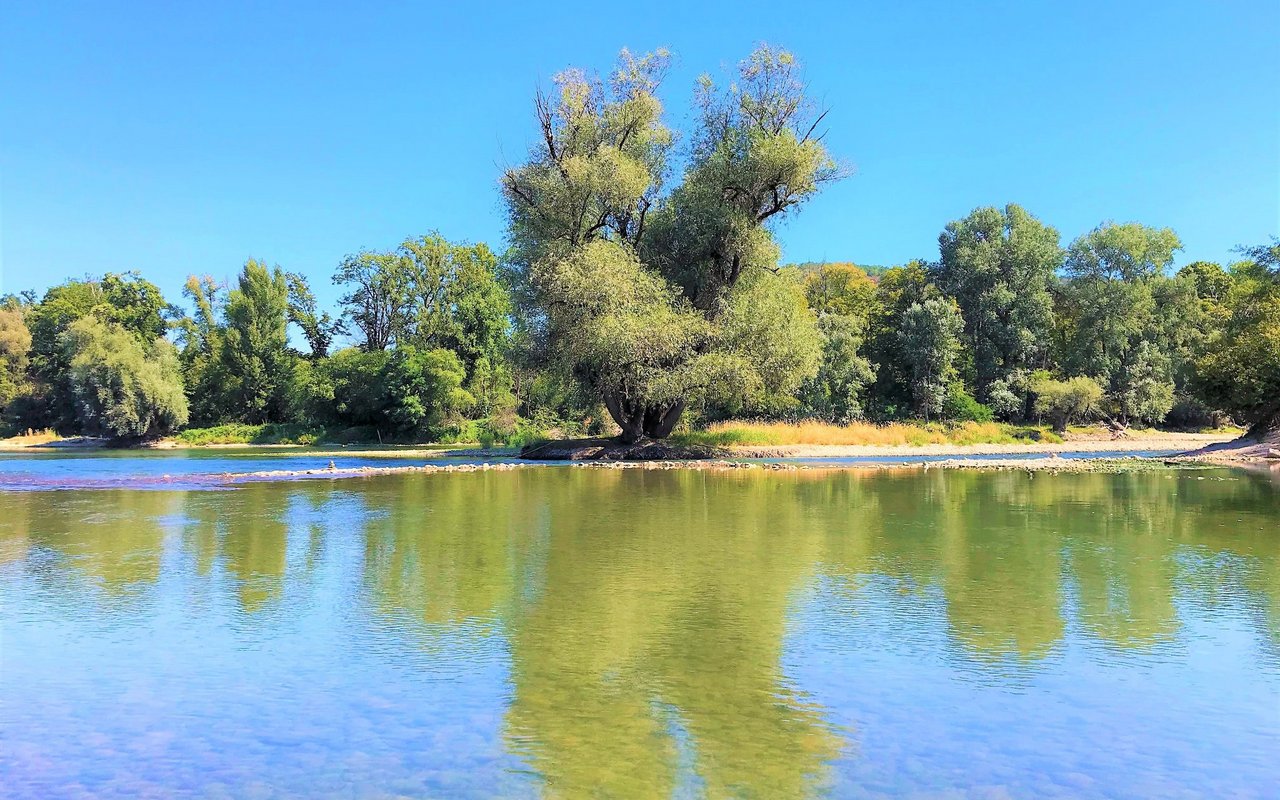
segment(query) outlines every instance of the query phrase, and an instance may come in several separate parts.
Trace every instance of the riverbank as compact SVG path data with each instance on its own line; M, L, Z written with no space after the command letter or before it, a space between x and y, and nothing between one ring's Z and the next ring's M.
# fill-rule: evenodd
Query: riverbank
M1235 435L1228 433L1180 433L1152 431L1117 439L1093 435L1077 436L1069 434L1060 442L990 443L965 445L943 444L885 446L871 445L832 445L812 444L769 446L739 446L727 448L735 457L774 459L797 458L843 458L877 456L921 457L944 456L982 456L1039 453L1047 454L1074 453L1129 453L1194 450L1233 441Z
M255 450L264 449L375 458L503 457L519 455L528 460L624 460L651 461L718 459L820 459L825 458L975 456L1096 452L1115 453L1166 451L1187 451L1213 458L1264 457L1268 446L1235 447L1241 440L1232 432L1194 433L1139 431L1117 440L1101 429L1076 429L1052 441L1020 440L963 444L940 442L917 444L835 444L825 443L712 445L675 439L670 441L646 441L630 445L608 438L551 441L527 448L497 447L483 448L476 444L423 443L410 445L257 443L185 443L174 438L126 446L119 449L172 450ZM88 437L60 438L50 435L0 440L0 450L21 451L97 449L112 446L107 440Z
M730 445L719 446L647 441L626 445L615 439L589 439L548 442L525 450L520 457L531 460L572 461L682 461L710 459L812 459L956 457L1006 455L1081 453L1165 453L1200 450L1213 445L1225 445L1236 438L1232 433L1185 433L1146 431L1117 439L1090 431L1083 434L1068 433L1064 439L1057 441L994 442L970 444L941 443L888 445L874 444L845 445L840 444Z

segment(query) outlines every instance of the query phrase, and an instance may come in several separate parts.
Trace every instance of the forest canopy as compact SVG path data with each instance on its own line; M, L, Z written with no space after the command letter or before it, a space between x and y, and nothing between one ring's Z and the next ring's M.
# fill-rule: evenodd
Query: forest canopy
M43 293L0 298L0 427L141 440L193 428L235 424L288 426L346 439L516 441L547 433L619 434L627 442L725 418L1042 423L1059 428L1088 421L1195 428L1233 421L1266 430L1280 424L1280 240L1242 246L1220 263L1197 261L1174 269L1183 243L1168 227L1106 221L1072 240L1022 206L980 207L941 226L936 250L897 266L783 262L775 228L850 173L823 138L829 117L805 81L799 59L784 49L761 45L725 76L699 78L692 107L669 112L663 100L670 53L622 54L607 75L569 68L533 96L529 154L503 172L497 184L508 226L504 247L454 241L435 231L336 259L330 278L342 293L338 308L320 308L309 276L249 258L231 285L193 274L179 304L135 271L66 280Z

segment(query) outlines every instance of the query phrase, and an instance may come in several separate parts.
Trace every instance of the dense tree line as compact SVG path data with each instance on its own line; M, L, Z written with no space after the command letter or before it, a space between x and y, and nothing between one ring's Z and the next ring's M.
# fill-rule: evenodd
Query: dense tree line
M1226 419L1273 426L1280 411L1280 242L1242 249L1233 264L1197 262L1172 270L1181 243L1173 230L1108 222L1064 245L1058 231L1018 205L980 208L944 226L934 256L887 269L842 263L782 266L772 228L845 172L823 145L823 112L810 100L795 58L764 46L743 62L727 84L701 79L689 131L668 128L659 94L668 54L623 55L607 80L573 69L535 98L536 141L525 162L506 171L500 184L509 219L509 247L501 259L484 244L457 244L436 233L342 258L331 278L343 291L339 310L321 310L306 277L250 259L229 287L208 277L190 276L180 308L137 273L107 274L0 301L0 418L11 431L36 427L134 440L220 423L288 423L368 438L510 438L523 430L620 431L625 439L667 436L680 424L739 415L781 418L1039 421L1059 426L1103 417L1121 424L1213 425Z

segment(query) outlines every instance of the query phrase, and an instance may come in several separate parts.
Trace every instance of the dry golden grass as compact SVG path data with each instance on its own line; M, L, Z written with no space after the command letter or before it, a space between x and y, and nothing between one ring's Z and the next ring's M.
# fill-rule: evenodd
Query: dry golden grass
M816 421L786 422L753 422L728 421L711 424L702 430L680 434L676 437L681 443L726 446L817 445L872 446L918 446L934 444L968 445L1062 440L1050 431L1038 428L1022 428L994 422L982 423L968 422L951 425L939 423L894 423L882 425L858 422L845 425L837 425Z
M25 433L4 439L0 439L0 445L11 447L22 447L45 444L59 440L63 438L51 429L46 429L37 431L28 429Z

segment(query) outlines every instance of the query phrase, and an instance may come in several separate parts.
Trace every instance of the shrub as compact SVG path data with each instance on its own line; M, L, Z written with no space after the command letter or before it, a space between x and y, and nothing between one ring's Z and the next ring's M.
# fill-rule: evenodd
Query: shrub
M1035 407L1036 412L1050 419L1056 431L1063 432L1071 422L1089 419L1096 415L1103 398L1104 392L1101 386L1091 378L1080 376L1063 381L1041 376L1033 383L1032 390L1036 394Z
M962 384L958 382L954 382L948 386L943 403L943 416L947 419L959 422L991 422L994 417L992 409L980 403L968 393Z
M999 378L991 384L988 390L988 404L996 417L1005 420L1011 420L1021 416L1023 409L1023 399L1016 394L1008 381Z
M194 446L236 444L282 444L311 445L327 438L321 430L297 424L264 424L258 425L239 423L229 423L213 427L188 429L176 435L175 439L182 444Z

